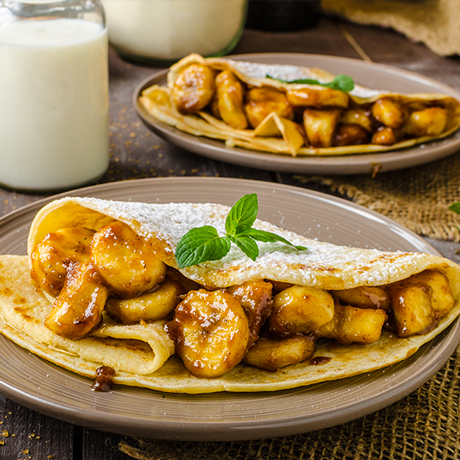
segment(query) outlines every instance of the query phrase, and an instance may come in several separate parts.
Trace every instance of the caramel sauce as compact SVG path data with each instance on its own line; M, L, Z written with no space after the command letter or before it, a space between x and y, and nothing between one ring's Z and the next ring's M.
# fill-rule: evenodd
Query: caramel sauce
M115 375L115 371L113 368L106 366L101 366L96 370L96 374L95 381L91 388L94 391L107 392L111 390L113 385L113 379Z
M323 365L329 362L332 358L328 357L317 356L312 359L311 358L310 364L313 365Z

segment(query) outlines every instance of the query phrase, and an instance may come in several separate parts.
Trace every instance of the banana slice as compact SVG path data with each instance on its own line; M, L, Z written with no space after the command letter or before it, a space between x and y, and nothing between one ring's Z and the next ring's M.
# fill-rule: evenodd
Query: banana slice
M31 256L31 277L44 291L55 298L63 288L65 280L68 265L73 262L84 262L90 260L90 246L92 237L95 232L89 229L81 227L70 227L61 229L46 236L42 242L37 245Z
M240 302L248 318L249 324L249 341L248 345L251 346L259 337L259 333L262 326L271 313L273 304L272 295L273 284L262 280L256 281L249 281L237 286L233 286L228 289L231 294Z
M386 127L382 126L377 129L373 135L371 141L372 144L383 145L391 145L395 144L398 140L398 131L390 127Z
M52 310L45 320L45 326L58 335L75 340L82 338L98 325L101 320L103 311L108 295L108 291L102 284L102 279L94 268L90 263L75 263L69 267L64 286L59 295L54 302Z
M340 118L340 111L336 109L305 109L303 115L303 123L309 143L314 147L330 147L332 144L335 130Z
M145 241L135 234L129 226L121 222L113 222L103 227L94 235L91 246L91 258L94 265L106 284L112 292L123 298L131 298L148 291L164 281L167 267L163 262L156 258L152 250Z
M315 331L315 336L334 339L339 343L348 345L352 343L369 344L379 339L381 334L382 328L388 318L384 310L380 309L358 308L350 306L343 306L339 304L335 306L335 315L331 321Z
M336 128L334 135L333 141L333 145L338 146L355 145L364 144L368 143L369 139L368 132L361 125L357 124L339 124Z
M249 365L270 371L275 371L282 367L304 361L312 356L315 348L315 338L297 335L281 339L262 337L249 349L243 360L244 363Z
M176 352L182 359L187 370L193 375L197 377L215 378L227 373L242 360L247 349L249 334L248 320L240 303L226 290L208 291L202 289L188 293L183 301L176 307L174 319L164 326L174 342Z
M390 298L388 293L383 288L379 287L362 286L350 289L331 291L332 295L339 300L342 305L348 305L360 308L364 308L381 309L387 312L390 310Z
M447 110L440 107L432 107L419 111L415 111L410 114L404 127L405 134L415 137L428 136L436 136L442 133L446 127L448 119Z
M124 324L135 324L141 321L150 322L166 318L174 309L180 301L180 296L184 291L182 286L178 281L167 279L166 281L153 290L131 299L120 299L115 297L111 297L107 300L106 307L107 312L110 316L118 319Z
M188 67L179 75L174 84L172 94L174 102L178 110L182 113L194 113L204 108L211 100L215 91L214 72L207 65L193 64Z
M454 304L453 296L446 277L442 274L434 270L428 270L404 280L393 284L388 287L393 313L392 321L394 324L396 332L399 337L407 337L416 334L422 334L435 327L438 322L440 317L444 316Z
M274 298L274 306L273 311L268 320L269 329L276 335L280 335L312 332L331 321L334 316L334 301L332 296L327 291L311 287L295 285L278 293Z
M289 103L285 94L284 93L273 88L268 88L253 88L248 91L246 101L244 108L249 122L252 127L255 128L269 115L274 112L281 117L292 120L294 117L294 112L292 107Z
M384 125L391 128L398 128L402 127L406 120L408 114L406 109L397 101L391 98L384 97L378 100L373 104L371 109L373 117L378 121Z
M239 80L229 71L223 71L216 76L217 100L218 110L223 121L233 128L238 129L246 129L248 122L243 109L244 92L243 87Z

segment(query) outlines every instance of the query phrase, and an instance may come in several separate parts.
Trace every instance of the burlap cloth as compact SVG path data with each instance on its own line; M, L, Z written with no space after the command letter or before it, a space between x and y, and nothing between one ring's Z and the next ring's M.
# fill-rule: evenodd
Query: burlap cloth
M324 12L346 18L354 22L367 25L376 25L393 28L415 41L423 42L432 50L438 54L446 56L447 55L460 54L460 0L321 0L321 7Z
M395 404L366 417L329 429L289 437L239 442L181 442L127 439L120 443L121 451L136 459L147 460L243 460L258 459L269 460L273 459L290 460L372 460L456 460L460 458L460 431L458 397L460 389L460 349L457 350L444 367L430 380L420 388Z
M350 198L355 202L391 218L418 234L435 239L460 242L460 216L448 210L449 205L460 200L460 154L457 153L442 160L403 170L384 173L379 173L373 178L369 175L332 176L328 177L320 176L295 176L300 183L318 183L329 186L331 190Z

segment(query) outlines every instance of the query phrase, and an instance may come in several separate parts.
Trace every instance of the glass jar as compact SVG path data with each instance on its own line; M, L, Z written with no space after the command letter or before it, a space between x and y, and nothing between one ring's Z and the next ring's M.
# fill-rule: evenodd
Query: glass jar
M245 24L247 9L247 0L102 0L106 12L110 44L118 54L129 59L155 65L168 65L193 52L206 56L219 56L229 53L240 39Z
M108 42L103 9L99 0L0 0L0 184L13 189L38 192L45 192L69 189L94 182L104 174L108 166Z

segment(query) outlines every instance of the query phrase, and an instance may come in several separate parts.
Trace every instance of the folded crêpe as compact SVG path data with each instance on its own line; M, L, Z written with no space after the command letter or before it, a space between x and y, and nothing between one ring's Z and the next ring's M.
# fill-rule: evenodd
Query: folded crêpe
M460 267L445 258L421 253L389 252L336 246L303 237L257 219L254 226L259 229L274 232L296 245L307 247L309 251L298 251L279 243L259 243L260 256L253 262L234 245L222 260L206 262L180 270L183 275L209 289L224 288L248 281L264 279L329 290L346 289L361 286L382 286L402 280L428 269L434 269L447 276L455 303L451 310L430 330L423 334L402 338L385 330L377 341L367 345L358 344L344 345L332 340L319 341L312 358L321 357L322 365L313 365L311 360L283 367L274 373L244 364L239 364L223 376L215 378L197 378L190 374L174 352L174 344L164 329L164 320L123 326L103 313L103 321L91 334L79 340L73 340L58 336L44 326L44 320L51 310L51 300L31 281L29 257L25 256L1 256L0 261L0 332L14 342L47 360L82 375L94 378L96 369L104 365L115 369L114 383L145 387L166 392L203 393L223 391L242 392L269 391L292 388L324 381L347 377L381 368L403 360L450 325L460 312ZM90 198L64 198L50 203L38 213L31 226L28 247L30 253L47 234L67 227L84 227L96 230L114 221L121 221L128 225L154 249L156 256L170 267L178 268L174 253L180 238L192 228L204 225L213 225L221 235L225 233L225 221L229 208L215 204L150 204L108 201Z
M228 148L237 146L252 150L296 156L321 156L384 152L404 148L449 136L460 127L460 102L454 98L443 94L418 93L402 94L383 90L369 89L357 84L348 92L315 84L295 83L291 82L308 79L322 83L328 83L334 80L334 75L322 69L290 65L262 64L224 58L204 58L197 54L191 54L172 66L167 76L167 86L155 85L143 91L138 101L153 118L186 133L225 141ZM199 80L202 76L201 71L196 65L211 68L217 81L224 72L229 72L240 82L239 89L229 83L227 77L213 89L214 95L203 104L185 109L177 105L178 92L188 92L188 108L195 97L189 95L195 90L197 100L205 89ZM187 69L193 69L189 75L183 76ZM237 88L243 94L234 97ZM236 117L244 121L234 123Z

